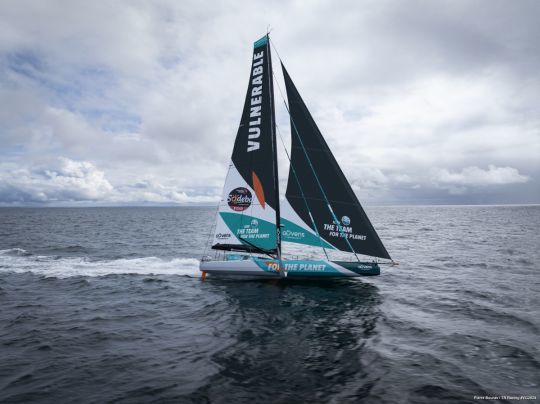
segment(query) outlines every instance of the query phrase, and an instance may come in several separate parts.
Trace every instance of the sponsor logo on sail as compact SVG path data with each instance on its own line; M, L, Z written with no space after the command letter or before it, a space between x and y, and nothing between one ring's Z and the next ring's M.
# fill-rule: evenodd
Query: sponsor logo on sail
M282 236L287 238L296 239L302 239L306 236L304 232L296 231L292 231L287 229L282 231Z
M252 202L252 195L250 191L246 188L242 187L238 187L231 191L228 196L227 201L230 208L234 211L238 212L246 210L250 206Z
M229 238L232 236L228 233L217 233L216 236L217 239L224 239Z
M367 235L357 234L353 232L353 228L354 227L350 226L351 221L348 216L343 216L341 220L342 224L341 224L336 220L333 221L333 223L324 223L323 225L324 231L327 231L330 237L336 237L363 241L367 240Z
M252 219L251 222L251 227L257 227L258 225L258 220L256 219Z

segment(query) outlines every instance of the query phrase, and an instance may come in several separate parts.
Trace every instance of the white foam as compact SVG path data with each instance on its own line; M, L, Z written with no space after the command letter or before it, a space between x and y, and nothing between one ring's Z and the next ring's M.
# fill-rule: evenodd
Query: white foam
M0 255L6 255L25 256L30 255L27 251L21 248L11 248L13 249L0 250Z
M155 257L150 257L96 261L91 261L84 257L67 257L39 256L31 255L23 249L16 248L5 250L0 250L0 272L14 272L18 273L29 272L50 277L66 278L76 276L88 276L92 277L117 274L160 275L176 275L199 276L199 261L194 258L176 258L168 260Z

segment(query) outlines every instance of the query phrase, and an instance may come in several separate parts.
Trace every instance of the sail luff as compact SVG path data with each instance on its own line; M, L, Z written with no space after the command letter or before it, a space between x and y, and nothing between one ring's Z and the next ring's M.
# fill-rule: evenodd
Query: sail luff
M269 89L271 112L270 116L271 122L272 147L273 151L274 169L274 186L275 198L276 226L276 243L277 255L281 261L281 240L280 211L279 188L279 176L278 169L277 150L276 131L275 108L273 76L271 53L270 45L268 45L268 55L267 59L268 71ZM271 43L268 32L266 36L268 44Z

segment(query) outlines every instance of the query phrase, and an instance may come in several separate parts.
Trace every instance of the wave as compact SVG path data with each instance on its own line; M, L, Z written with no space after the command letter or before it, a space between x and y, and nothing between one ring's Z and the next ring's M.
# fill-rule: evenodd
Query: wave
M125 274L146 275L174 275L199 276L199 260L192 258L174 258L169 260L156 257L146 257L138 258L92 261L85 257L65 257L33 255L20 247L0 251L0 272L10 272L21 273L28 272L49 277L65 278L79 276L95 277L100 276Z
M25 250L21 248L12 248L10 249L0 250L0 256L4 255L11 256L28 256L32 255L32 254Z

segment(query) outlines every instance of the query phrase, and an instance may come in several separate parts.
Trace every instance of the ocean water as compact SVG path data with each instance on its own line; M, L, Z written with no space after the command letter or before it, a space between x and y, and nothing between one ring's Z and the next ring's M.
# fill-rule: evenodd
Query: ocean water
M396 267L383 267L380 277L320 282L225 281L209 277L202 283L197 269L213 222L213 208L0 208L0 402L76 403L135 402L222 403L438 403L517 402L511 397L540 396L540 251L540 206L368 207L367 211L392 257L401 263ZM482 401L474 396L490 396Z

